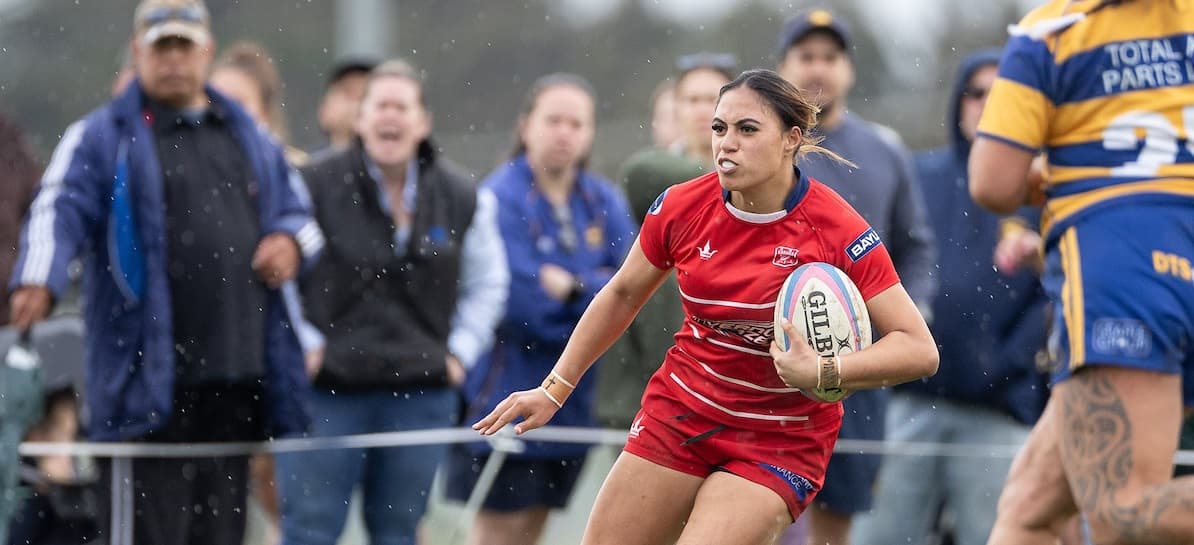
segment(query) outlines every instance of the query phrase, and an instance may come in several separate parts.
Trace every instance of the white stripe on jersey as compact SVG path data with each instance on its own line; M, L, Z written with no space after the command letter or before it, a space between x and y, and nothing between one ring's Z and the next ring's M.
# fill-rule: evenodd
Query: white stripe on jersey
M777 303L773 302L760 304L731 301L713 300L697 298L684 293L682 289L678 291L684 299L700 304L726 306L731 308L754 309L763 309L774 308Z
M683 389L698 400L725 413L735 417L774 421L809 421L809 416L803 416L766 415L732 410L721 405L698 393L683 382L675 373L670 373L670 378Z
M753 355L769 357L771 353L738 346L723 342L710 338L704 338L703 340L715 345L736 351Z
M701 362L697 362L705 371L714 377L727 382L759 391L774 393L795 393L801 390L797 388L774 388L757 385L753 383L719 374L707 365Z

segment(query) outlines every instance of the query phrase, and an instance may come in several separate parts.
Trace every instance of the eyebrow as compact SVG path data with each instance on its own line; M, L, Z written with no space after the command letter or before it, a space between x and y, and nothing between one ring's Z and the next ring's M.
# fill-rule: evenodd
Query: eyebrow
M734 125L742 125L748 123L762 124L761 122L752 118L744 118L737 121ZM716 116L712 119L715 122L727 123L725 121Z

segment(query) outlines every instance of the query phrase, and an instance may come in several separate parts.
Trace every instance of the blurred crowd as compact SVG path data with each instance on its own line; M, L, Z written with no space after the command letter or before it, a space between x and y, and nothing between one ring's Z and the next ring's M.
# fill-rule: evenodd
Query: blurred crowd
M596 173L588 165L599 99L582 74L547 73L527 87L523 105L511 108L511 151L490 173L469 173L434 142L434 104L421 85L429 70L398 59L344 58L328 70L317 118L327 141L321 149L300 150L287 145L283 85L270 52L255 43L216 44L201 0L143 0L134 12L127 60L112 82L112 99L66 129L45 168L30 153L18 128L0 117L0 279L9 290L0 307L13 339L30 327L43 359L41 392L16 391L18 366L0 366L0 530L0 543L27 545L82 543L240 543L248 501L258 502L275 526L272 538L287 545L333 545L344 529L350 497L359 489L365 526L373 544L416 543L437 470L449 500L469 498L491 453L489 443L307 452L253 457L99 460L91 467L70 456L17 460L17 440L182 443L332 436L442 428L471 422L550 371L587 304L618 269L653 201L670 186L711 171L710 123L720 89L744 68L732 52L686 54L650 97L652 146L627 158L620 172ZM820 143L853 164L811 156L799 168L839 192L881 233L906 288L931 326L942 357L937 376L893 388L858 392L846 400L841 438L1012 445L1022 444L1047 399L1045 340L1050 319L1034 266L1016 259L1039 246L1033 211L1000 218L973 204L965 164L999 60L998 50L975 51L957 67L942 148L911 153L894 130L854 115L847 104L855 77L851 27L831 11L814 8L778 27L775 70L818 102ZM986 543L1010 458L835 455L816 503L783 539L789 544ZM552 421L555 425L631 428L643 390L684 318L672 277ZM590 446L530 441L525 451L508 457L473 523L470 544L536 543L552 510L565 507L588 458ZM17 420L20 398L36 395L42 407ZM131 485L113 490L113 476Z

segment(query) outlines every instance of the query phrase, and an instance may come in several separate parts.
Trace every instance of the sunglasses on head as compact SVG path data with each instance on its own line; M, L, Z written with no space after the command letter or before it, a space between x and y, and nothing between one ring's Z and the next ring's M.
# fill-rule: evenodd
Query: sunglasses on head
M976 100L981 100L986 97L990 90L989 88L967 86L962 93L963 97Z
M150 27L170 21L181 21L193 23L203 23L206 15L205 10L198 6L188 6L184 7L163 7L150 10L142 16L141 21L143 25Z
M736 71L737 67L737 60L735 56L728 53L706 53L687 54L677 58L676 65L677 70L682 73L687 72L701 68L709 68L723 72L732 73Z

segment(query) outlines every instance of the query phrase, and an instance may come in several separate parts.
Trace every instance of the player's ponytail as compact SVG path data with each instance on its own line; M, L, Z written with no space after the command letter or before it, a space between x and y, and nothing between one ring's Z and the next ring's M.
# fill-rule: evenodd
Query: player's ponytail
M719 98L729 91L739 87L746 87L758 93L778 116L786 128L799 127L803 136L803 142L793 157L794 162L810 154L819 154L845 165L856 168L855 164L834 152L819 145L824 137L810 135L811 129L816 126L820 108L807 98L805 94L772 70L762 69L753 69L744 72L735 79L721 88Z

